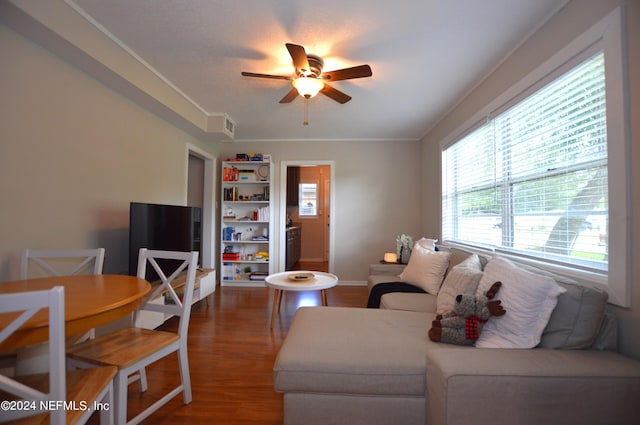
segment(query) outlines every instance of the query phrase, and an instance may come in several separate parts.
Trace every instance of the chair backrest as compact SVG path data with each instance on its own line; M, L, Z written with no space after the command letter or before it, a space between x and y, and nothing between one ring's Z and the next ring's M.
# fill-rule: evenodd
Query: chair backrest
M20 279L26 279L29 274L29 264L34 263L40 266L40 272L44 271L48 275L52 276L69 275L77 274L86 269L93 260L94 264L91 274L102 274L105 251L104 247L96 249L66 250L43 250L25 249L22 254L20 272Z
M64 308L64 287L59 286L49 290L24 292L0 295L0 313L18 313L15 318L10 324L0 331L0 342L4 341L40 310L48 308L49 352L49 393L43 393L4 375L0 375L0 390L13 395L18 400L33 402L32 406L37 409L2 410L3 419L11 420L34 415L45 411L50 413L50 423L56 425L66 423L66 417L64 409L40 410L45 401L62 401L66 399L66 384Z
M160 278L160 284L152 293L147 302L140 307L138 311L142 310L160 312L169 315L175 315L180 316L179 333L181 339L186 339L187 334L195 283L195 278L198 261L198 252L166 251L141 248L139 254L137 277L146 278L147 262L151 265ZM185 277L185 284L180 289L183 296L182 300L171 284L179 277ZM159 296L165 296L165 303L161 304L151 303Z

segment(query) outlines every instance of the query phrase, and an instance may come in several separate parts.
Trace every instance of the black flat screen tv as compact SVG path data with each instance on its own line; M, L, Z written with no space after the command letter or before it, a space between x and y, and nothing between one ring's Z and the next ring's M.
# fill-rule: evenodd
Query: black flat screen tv
M192 207L131 202L130 207L129 250L129 274L133 276L137 275L139 249L143 248L176 251L200 251L201 245L201 209L197 207ZM146 279L152 282L160 278L148 264Z

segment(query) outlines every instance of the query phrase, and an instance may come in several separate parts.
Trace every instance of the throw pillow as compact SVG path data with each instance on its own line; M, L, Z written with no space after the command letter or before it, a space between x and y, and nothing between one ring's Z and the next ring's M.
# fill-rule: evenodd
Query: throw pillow
M407 283L417 286L429 293L437 295L443 279L444 274L447 268L451 253L434 251L424 247L416 243L407 266L399 276L401 281Z
M450 270L446 276L441 288L437 295L436 314L443 314L454 309L455 299L458 294L476 294L476 290L482 276L482 266L479 258L477 254L473 254Z
M416 245L420 246L424 248L436 251L436 244L438 240L429 238L422 237L422 238L417 241L414 245L414 250Z
M558 298L558 302L542 335L540 344L540 348L565 349L586 349L591 347L598 335L604 317L608 294L601 290L577 284L560 283L567 291Z
M557 303L558 296L566 291L550 277L533 273L518 266L506 258L500 257L494 257L487 264L475 294L484 294L495 281L502 281L502 286L497 296L506 311L505 316L490 319L485 325L479 338L476 342L476 347L491 348L532 348L538 345L542 334Z
M556 349L585 349L590 348L598 336L604 317L608 294L600 289L588 287L580 284L571 278L528 265L518 265L531 272L553 278L559 285L567 290L559 296L557 304L551 315L548 323L544 330L538 347Z

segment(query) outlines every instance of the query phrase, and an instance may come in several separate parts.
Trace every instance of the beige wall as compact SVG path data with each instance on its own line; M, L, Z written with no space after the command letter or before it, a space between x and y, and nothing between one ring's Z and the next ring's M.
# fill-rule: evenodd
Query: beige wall
M0 77L0 281L18 277L18 255L23 248L80 248L101 246L106 247L105 272L127 272L129 201L185 204L187 197L187 143L215 154L212 143L202 143L163 121L58 59L6 27L0 24L0 56L2 60Z
M262 144L201 142L136 105L5 26L0 25L0 56L4 59L0 78L0 177L2 206L0 210L0 281L17 278L19 253L24 248L77 248L103 246L107 248L105 272L118 273L127 271L128 209L130 201L184 204L187 198L187 143L216 156L219 149L228 154L251 151L272 153L279 174L279 162L285 160L335 160L336 191L335 244L335 270L344 281L364 282L369 264L380 259L383 252L395 250L395 236L401 232L420 236L419 142L333 142L328 144L308 142L284 142Z
M319 142L302 141L300 142L236 143L224 143L221 158L234 157L236 153L251 152L270 153L273 159L276 183L280 181L280 166L282 161L335 161L335 215L332 221L335 232L335 264L334 271L343 282L364 282L368 276L369 264L381 260L384 252L395 251L395 239L398 234L403 233L420 236L420 147L418 142L351 141ZM275 203L277 209L279 202L277 197Z
M617 5L626 5L628 69L630 88L631 163L636 165L640 160L640 110L640 26L640 2L631 0L573 0L516 51L448 114L425 136L422 147L423 169L423 183L440 181L440 142L493 99L505 91L567 44L610 13ZM631 278L632 284L631 309L611 308L621 320L619 341L623 352L640 360L640 262L631 260ZM631 175L632 229L630 260L637 258L640 251L640 191L632 189L640 186L640 169L632 166ZM438 232L440 228L439 208L429 209L428 205L434 200L440 199L439 184L423 184L423 217L422 228L424 233Z

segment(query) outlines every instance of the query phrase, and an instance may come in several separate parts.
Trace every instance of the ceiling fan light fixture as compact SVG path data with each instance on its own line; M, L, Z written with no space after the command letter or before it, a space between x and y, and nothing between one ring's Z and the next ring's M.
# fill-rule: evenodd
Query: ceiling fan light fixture
M319 91L323 89L325 83L320 79L312 77L300 77L293 80L293 85L297 90L300 95L308 99L313 97L318 94Z
M340 91L325 83L373 76L370 65L362 65L325 72L323 72L324 60L320 57L315 55L307 54L303 46L286 42L286 47L292 59L295 71L295 76L273 75L250 72L241 72L242 76L275 79L279 79L291 81L293 86L280 101L281 104L293 102L298 94L308 100L320 92L331 99L341 104L348 102L352 99L349 95Z

